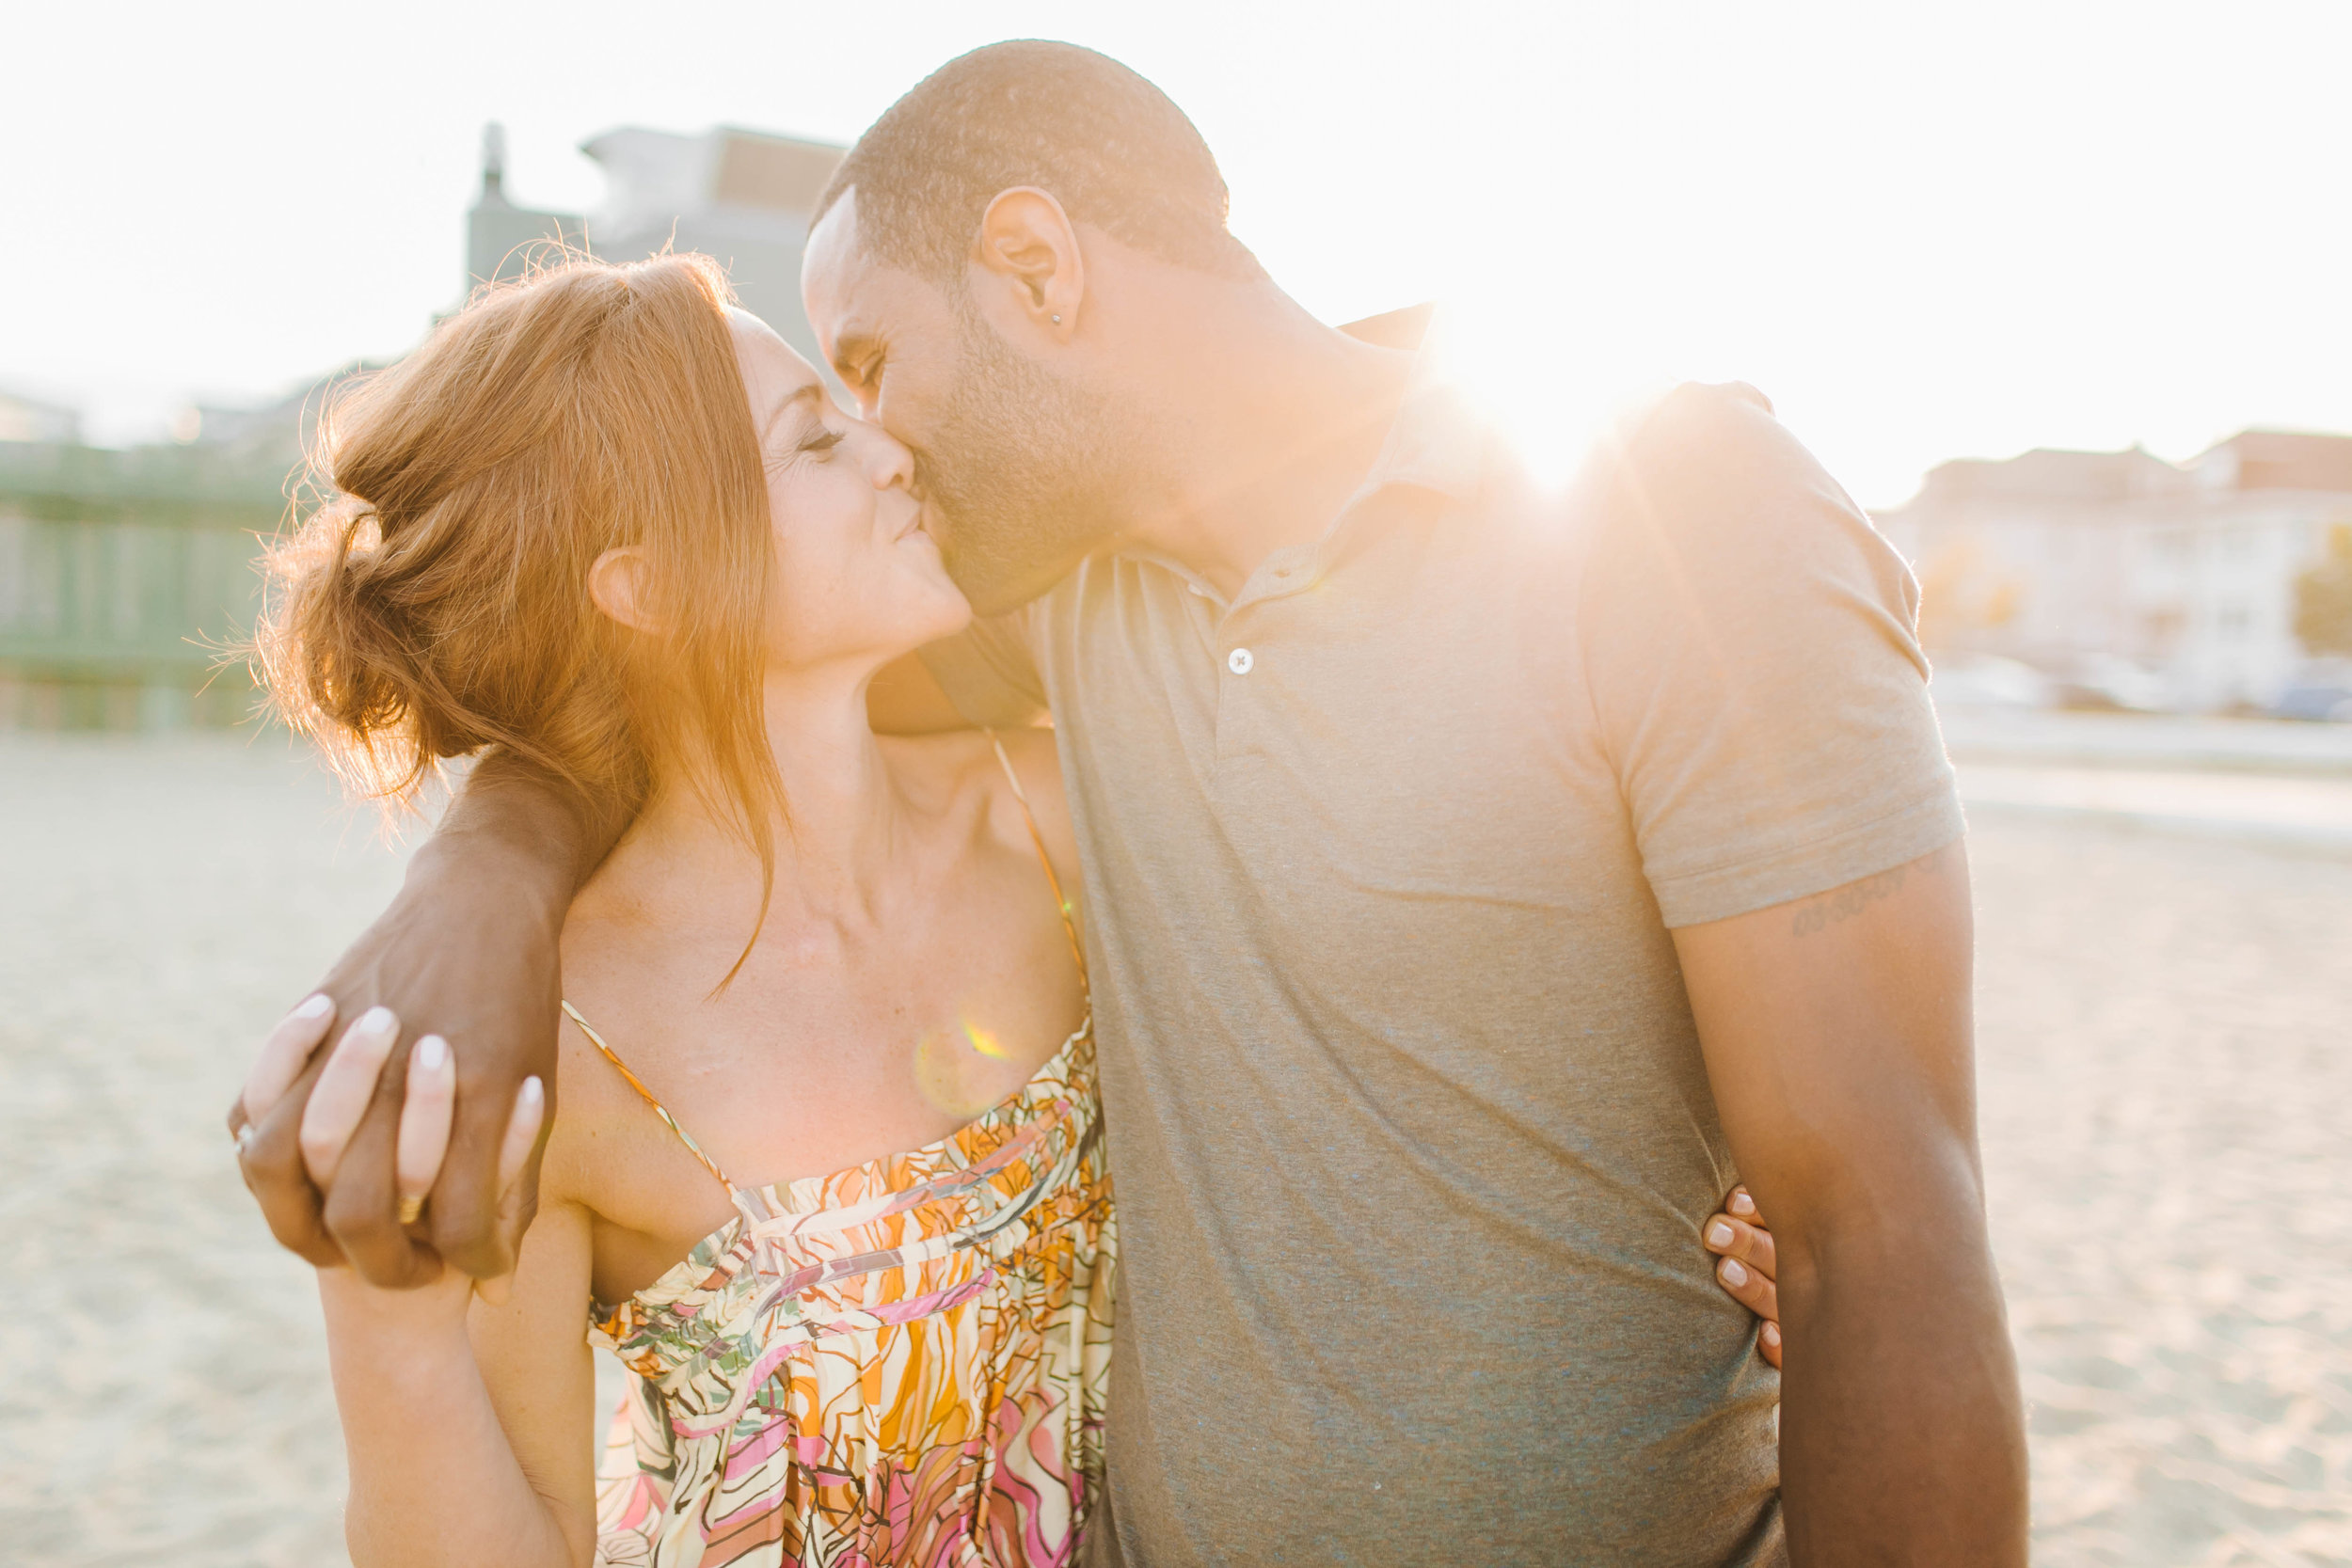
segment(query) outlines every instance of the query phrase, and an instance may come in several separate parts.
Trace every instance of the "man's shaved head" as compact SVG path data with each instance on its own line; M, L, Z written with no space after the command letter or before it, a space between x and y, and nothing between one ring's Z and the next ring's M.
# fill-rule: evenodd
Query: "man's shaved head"
M1070 216L1168 262L1219 275L1254 279L1263 276L1253 256L1227 230L1228 191L1215 159L1189 119L1151 82L1105 55L1068 43L1020 40L989 45L950 61L909 91L863 135L842 163L813 214L818 220L852 187L856 191L861 241L874 257L957 291L988 204L1007 189L1031 185L1056 197Z

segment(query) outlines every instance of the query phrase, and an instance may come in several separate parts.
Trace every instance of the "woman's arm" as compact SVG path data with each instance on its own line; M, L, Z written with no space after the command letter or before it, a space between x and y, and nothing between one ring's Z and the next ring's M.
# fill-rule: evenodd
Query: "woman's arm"
M320 1304L326 1313L326 1344L350 1465L350 1503L342 1523L354 1568L583 1568L595 1555L595 1373L581 1328L588 1301L588 1215L570 1204L544 1206L524 1240L513 1291L499 1308L472 1297L472 1281L454 1271L421 1291L382 1291L348 1270L320 1270Z
M527 1568L582 1568L595 1555L593 1372L582 1331L592 1284L590 1216L552 1187L496 1304L474 1301L474 1281L445 1266L429 1283L405 1290L381 1289L342 1266L319 1271L330 1362L353 1478L345 1531L358 1568L469 1568L484 1561ZM362 1020L325 1055L299 1112L298 1145L304 1178L326 1189L344 1164L399 1031ZM458 1076L454 1053L437 1035L420 1039L404 1068L390 1186L410 1224L437 1178L450 1146ZM516 1093L497 1147L490 1210L501 1224L511 1219L544 1118L545 1096L535 1076ZM308 1047L291 1037L265 1051L246 1086L244 1108L258 1119L280 1102Z
M319 1273L336 1394L349 1455L351 1486L345 1530L355 1568L585 1568L594 1556L594 1375L583 1330L589 1291L590 1222L577 1205L546 1203L524 1239L513 1291L500 1307L473 1298L469 1278L451 1270L437 1284L415 1291L384 1291L342 1268Z

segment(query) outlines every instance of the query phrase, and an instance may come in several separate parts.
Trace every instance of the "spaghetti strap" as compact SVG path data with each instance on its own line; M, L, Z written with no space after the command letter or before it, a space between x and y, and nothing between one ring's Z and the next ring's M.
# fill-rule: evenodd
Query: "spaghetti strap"
M985 730L1023 814L1025 823L1052 892L1073 955L1083 989L1088 995L1090 1017L1090 981L1080 936L1074 922L1074 911L1063 890L1048 854L1023 785L995 730Z
M731 1199L738 1196L736 1186L610 1046L573 1005L564 999L561 1004L563 1010L695 1158L726 1190Z

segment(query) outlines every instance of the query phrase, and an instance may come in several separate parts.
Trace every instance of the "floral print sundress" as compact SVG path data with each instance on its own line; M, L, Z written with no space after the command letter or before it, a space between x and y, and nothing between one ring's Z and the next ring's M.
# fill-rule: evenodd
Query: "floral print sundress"
M1091 1014L1024 1087L944 1141L825 1176L750 1190L731 1182L567 1001L565 1010L726 1190L738 1215L648 1288L616 1306L592 1308L591 1341L611 1347L631 1375L598 1468L598 1563L620 1568L1057 1568L1076 1561L1079 1532L1101 1492L1104 1405L1111 1344L1117 1238L1097 1099ZM1045 869L1084 977L1084 954L1050 862Z

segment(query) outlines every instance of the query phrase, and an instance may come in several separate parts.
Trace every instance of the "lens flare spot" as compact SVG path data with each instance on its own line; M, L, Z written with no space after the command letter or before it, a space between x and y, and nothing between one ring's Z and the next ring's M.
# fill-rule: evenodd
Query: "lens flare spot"
M978 1115L1008 1092L1007 1072L993 1064L1012 1062L1012 1053L993 1032L985 1029L964 1017L953 1026L918 1037L912 1064L917 1088L930 1102L943 1111L964 1117Z
M973 1050L982 1055L993 1060L1009 1060L1009 1053L998 1040L994 1035L979 1028L966 1019L962 1023L963 1035Z

